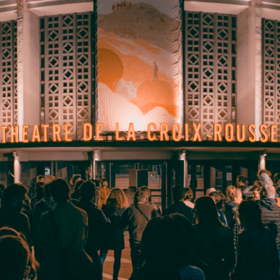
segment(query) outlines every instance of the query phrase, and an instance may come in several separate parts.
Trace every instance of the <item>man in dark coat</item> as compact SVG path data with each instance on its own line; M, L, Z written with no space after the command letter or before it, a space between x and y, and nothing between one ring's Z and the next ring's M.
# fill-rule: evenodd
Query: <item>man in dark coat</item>
M19 184L12 184L5 189L3 193L3 201L2 208L0 208L0 228L6 226L12 228L21 233L25 236L27 242L30 247L33 245L30 228L30 223L28 218L25 214L20 211L22 211L27 190L25 187Z
M143 259L141 253L141 241L143 232L147 225L149 221L153 218L159 216L153 205L148 202L148 196L142 191L140 190L135 193L134 200L134 204L127 208L123 214L121 220L120 226L123 228L128 227L129 234L130 236L131 256L133 270L133 274L135 274L143 264Z
M186 190L181 186L177 186L173 188L173 198L175 202L168 208L163 212L163 215L169 215L174 213L178 213L184 215L192 224L193 216L192 208L188 206L184 203L184 201Z
M277 249L280 254L280 208L277 206L275 197L276 193L275 187L271 185L267 185L265 188L265 196L261 198L260 203L260 208L262 212L262 216L261 214L263 224L267 226L271 229L274 234L276 238Z

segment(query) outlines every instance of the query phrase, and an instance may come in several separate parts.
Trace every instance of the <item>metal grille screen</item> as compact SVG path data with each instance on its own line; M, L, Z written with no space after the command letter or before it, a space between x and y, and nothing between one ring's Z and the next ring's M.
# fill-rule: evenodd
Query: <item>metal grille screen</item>
M7 126L7 139L10 140L10 125L17 125L17 25L16 21L10 21L6 22L0 23L0 54L1 52L0 61L0 78L1 84L0 88L1 100L0 112L1 118L1 126Z
M280 126L280 40L280 22L271 20L263 19L263 80L263 122L269 126L272 124L277 124ZM278 130L278 136L280 132L280 128Z
M226 123L236 123L236 112L235 108L236 90L236 17L230 15L187 12L186 14L186 78L186 118L189 123L202 123L202 133L205 139L207 134L212 135L214 123L219 123L223 125Z
M41 18L41 115L41 123L51 124L58 123L63 127L67 123L72 123L72 128L70 137L75 140L81 140L83 136L83 123L88 122L92 122L91 112L94 89L92 85L93 81L92 56L92 38L91 34L92 28L92 13L85 13L81 14L73 14L54 16Z

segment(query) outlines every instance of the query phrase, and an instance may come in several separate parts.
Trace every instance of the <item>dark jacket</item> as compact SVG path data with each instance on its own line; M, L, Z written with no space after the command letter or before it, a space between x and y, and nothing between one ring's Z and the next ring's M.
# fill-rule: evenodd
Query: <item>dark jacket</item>
M196 257L200 261L196 263L196 260L194 259L193 265L197 266L202 269L204 273L207 280L223 280L228 279L229 271L231 271L234 265L235 261L234 247L233 240L233 235L231 229L219 222L214 223L209 221L205 220L194 226L196 234L196 240L193 249L194 253Z
M120 225L123 229L124 228L128 226L128 230L130 235L130 242L131 246L134 244L140 244L142 237L143 232L147 224L148 224L148 220L150 220L153 218L158 216L158 214L153 205L152 205L148 202L143 203L145 204L138 204L137 207L135 205L131 205L130 207L126 209L121 218L121 222ZM138 207L144 214L144 215L137 209Z
M237 253L237 262L233 279L234 280L252 279L253 280L274 280L278 279L278 267L279 263L278 254L276 247L275 239L272 232L269 228L260 226L252 226L250 227L246 227L239 235Z
M227 221L228 226L233 230L235 223L236 219L236 215L238 204L232 201L226 203L225 210L225 214Z
M111 222L107 219L102 210L98 209L96 205L90 202L81 200L80 201L74 200L72 200L72 203L76 206L86 211L86 212L88 216L88 237L87 242L85 248L85 250L93 259L96 255L98 250L100 250L101 246L101 235L103 230L106 230L106 226Z
M124 231L122 227L120 225L121 221L121 217L124 212L127 208L121 208L123 209L108 206L103 204L102 209L106 217L110 219L111 223L102 235L102 243L101 248L105 250L121 250L125 248L124 239Z
M25 236L26 240L30 247L33 245L32 237L31 236L30 223L28 218L24 213L17 211L14 207L10 206L6 206L4 204L0 210L0 228L3 227L9 227L21 233Z
M193 217L193 213L192 208L188 207L183 201L176 201L168 208L163 212L163 215L168 215L176 213L182 214L184 216L192 223Z
M260 208L262 212L262 218L263 224L269 227L272 231L276 238L276 241L277 249L280 250L280 209L277 205L275 199L269 199L265 198L267 199L262 199L260 202Z

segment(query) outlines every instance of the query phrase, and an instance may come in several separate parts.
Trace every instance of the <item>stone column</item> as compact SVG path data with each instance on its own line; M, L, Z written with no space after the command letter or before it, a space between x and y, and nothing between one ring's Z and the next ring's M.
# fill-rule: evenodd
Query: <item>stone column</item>
M261 169L265 169L266 164L265 159L265 155L260 155L259 162L259 171Z
M18 152L13 152L14 160L14 183L19 183L21 178L21 167L20 160Z
M236 97L237 117L237 123L246 125L255 124L257 128L256 131L258 138L260 137L259 127L262 122L262 53L261 24L261 0L251 0L251 6L237 16L237 93Z
M30 128L29 136L31 135L34 124L40 124L40 46L39 17L27 10L27 0L18 0L17 27L17 40L18 44L17 48L18 62L18 85L17 89L18 95L18 123L20 130L20 142L22 138L22 125L30 125L31 129Z

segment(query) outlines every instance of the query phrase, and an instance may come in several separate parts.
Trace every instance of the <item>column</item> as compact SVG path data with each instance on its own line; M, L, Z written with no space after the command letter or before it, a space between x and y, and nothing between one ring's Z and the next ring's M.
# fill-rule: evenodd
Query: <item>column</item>
M27 10L27 0L18 0L17 29L17 34L18 46L17 50L18 60L18 85L17 89L18 95L18 123L20 130L20 142L23 135L21 134L22 125L30 125L31 129L29 134L31 135L32 127L36 124L40 124L40 54L39 21L39 17Z
M251 0L251 6L237 16L237 93L236 97L237 119L237 123L246 125L255 124L257 128L256 132L258 139L260 136L259 127L262 122L262 51L261 28L261 0Z
M14 183L20 183L21 175L21 167L20 160L18 152L13 152L14 160Z
M259 162L259 171L261 169L265 169L265 168L266 164L265 166L266 161L265 163L265 156L267 155L262 154L264 155L260 155Z

